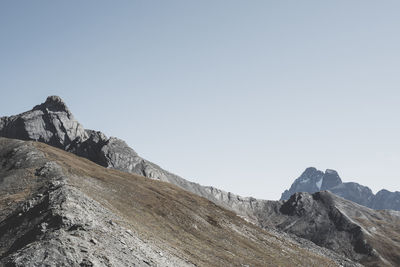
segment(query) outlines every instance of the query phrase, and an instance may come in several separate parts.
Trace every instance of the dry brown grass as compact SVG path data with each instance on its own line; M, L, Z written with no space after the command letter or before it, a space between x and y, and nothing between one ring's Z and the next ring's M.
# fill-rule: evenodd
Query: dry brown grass
M366 234L365 236L367 240L385 260L389 262L394 266L400 266L400 257L399 253L400 249L400 218L393 216L388 216L386 211L377 211L381 213L381 219L373 217L369 217L368 219L362 218L356 218L355 220L367 230L371 234ZM370 259L367 259L362 263L368 266L379 266L386 263L378 259L374 262L370 261Z
M149 242L153 242L164 249L199 266L239 266L243 265L256 266L336 266L331 260L312 253L285 239L278 237L243 220L230 211L226 210L203 198L181 189L173 185L139 176L101 167L85 159L41 143L33 143L51 160L56 160L71 177L70 183L123 218L120 223L131 229Z
M31 197L32 192L36 192L43 184L43 180L38 180L35 174L35 168L32 166L27 166L16 168L11 168L7 159L7 155L1 155L0 180L0 221L1 221L14 210L17 205ZM8 138L1 138L0 143L1 153L4 154L10 153L11 150L19 145Z

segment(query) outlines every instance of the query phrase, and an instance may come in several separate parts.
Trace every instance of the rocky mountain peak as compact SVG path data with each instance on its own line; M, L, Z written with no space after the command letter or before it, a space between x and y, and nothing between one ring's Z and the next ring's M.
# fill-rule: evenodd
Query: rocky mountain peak
M0 129L0 136L25 140L31 140L43 142L59 148L68 150L73 143L77 140L86 140L88 136L84 128L78 121L76 121L63 100L57 96L49 96L44 103L36 106L33 109L14 116L6 117L1 118Z
M321 172L314 167L309 167L305 169L305 170L300 177L307 177L315 175L315 174Z
M61 97L53 95L48 97L45 102L34 107L33 109L14 116L0 118L0 136L9 138L39 141L62 149L88 159L102 166L145 176L151 178L166 181L177 184L183 188L197 192L201 187L185 180L160 168L160 167L142 158L122 140L117 138L109 138L100 131L85 129L74 117Z
M320 190L326 190L342 184L342 181L337 171L331 169L327 169L324 174L323 179Z
M282 193L281 200L288 200L294 193L301 192L313 193L325 190L327 190L336 195L364 206L376 209L385 209L400 210L400 192L391 192L386 190L382 190L375 195L369 187L352 182L347 182L343 183L337 171L328 168L324 173L312 167L305 169L301 176L294 181L289 190L286 190Z
M311 193L316 192L320 190L323 182L323 178L325 174L321 171L313 167L309 167L298 177L292 185L290 189L285 191L282 195L281 200L285 200L289 199L291 195L297 192L307 192Z
M373 198L373 201L371 205L372 208L377 209L387 209L400 210L400 192L396 191L395 192L391 192L385 189L381 189Z
M336 175L338 175L338 172L336 170L330 169L326 169L325 174Z
M55 95L47 97L46 101L43 103L34 107L33 110L46 110L52 112L64 112L68 114L70 116L72 116L72 114L68 108L66 104L61 97Z
M45 102L45 104L61 104L65 105L65 103L62 99L61 97L54 95L50 96L48 96Z

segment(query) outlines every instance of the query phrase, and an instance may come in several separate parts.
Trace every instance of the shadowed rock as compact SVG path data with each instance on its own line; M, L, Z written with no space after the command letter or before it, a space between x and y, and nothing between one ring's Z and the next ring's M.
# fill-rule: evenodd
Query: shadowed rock
M400 213L395 211L375 210L365 207L339 197L328 191L321 191L313 194L307 193L295 193L287 201L265 201L256 212L261 226L267 229L276 228L291 234L310 240L316 244L330 249L349 258L362 263L367 266L397 266L400 256Z

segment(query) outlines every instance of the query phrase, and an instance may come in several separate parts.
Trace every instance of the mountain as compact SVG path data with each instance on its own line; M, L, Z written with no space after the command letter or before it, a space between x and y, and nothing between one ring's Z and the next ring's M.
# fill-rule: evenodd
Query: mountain
M108 138L103 132L86 129L77 121L63 100L57 96L49 96L44 103L36 106L31 110L14 116L0 118L0 136L10 138L14 138L22 140L28 140L39 141L75 154L88 159L102 166L130 173L141 175L152 179L169 182L198 195L205 197L218 204L234 211L253 220L249 211L252 204L256 200L253 198L245 198L212 187L204 186L186 180L161 168L157 165L147 160L142 158L122 140L114 137Z
M192 263L202 266L216 265L225 266L243 262L238 259L242 257L249 263L254 255L253 264L243 263L252 266L264 266L273 261L263 258L266 252L284 258L283 254L275 254L268 246L273 244L283 252L292 247L303 247L310 253L321 251L322 256L342 265L354 266L354 260L373 267L377 263L384 266L397 266L400 250L390 248L383 251L379 244L383 244L397 248L399 239L395 234L399 227L398 213L368 210L357 213L361 206L328 193L327 197L294 194L297 190L313 192L324 190L341 190L340 194L356 201L366 200L363 192L369 190L354 183L343 183L336 171L328 170L324 173L310 167L284 194L285 198L280 201L270 201L240 196L215 188L196 184L164 170L155 164L141 157L122 140L114 137L107 138L102 132L85 129L73 116L62 99L52 95L43 103L26 112L13 116L0 118L0 136L16 139L38 141L21 143L22 147L35 147L23 153L28 156L39 150L47 160L61 166L61 173L40 164L29 168L29 173L34 179L29 180L18 174L29 159L9 160L16 152L5 149L16 140L2 139L0 149L4 149L4 163L0 164L3 168L0 174L4 194L12 191L12 197L2 204L4 211L0 215L0 227L8 237L0 242L6 244L2 256L3 262L17 262L16 253L29 243L44 240L52 240L68 230L73 221L60 224L61 219L73 218L78 221L88 217L101 222L91 235L102 232L112 240L119 236L106 227L118 220L137 234L153 237L158 231L162 235L157 242L166 242L171 261L163 264L157 259L157 248L151 247L137 254L157 265L186 265L178 259L190 259ZM70 204L61 204L57 197L45 202L36 200L52 194L54 177L64 177L62 181L68 194L62 198ZM322 266L303 262L303 257L298 255L298 263L294 264L295 257L278 265ZM223 232L216 232L210 228L199 227L197 221L205 221L216 227L224 222ZM382 202L393 201L393 195L383 192L375 196L371 198L379 197ZM121 247L116 246L114 259L120 259L119 265L130 265L121 258ZM277 237L281 246L272 243L258 231L266 231L267 235ZM28 213L28 218L18 221L25 211L36 204L38 212ZM47 173L53 173L48 186L39 183ZM236 233L257 243L243 240L247 247L238 244ZM33 230L34 236L30 233L16 239L24 228ZM102 220L100 209L116 219ZM209 235L191 231L190 225L202 231L210 231ZM244 223L253 230L235 231ZM52 212L60 206L62 215L54 217ZM54 224L52 231L49 235L39 234ZM372 228L379 229L378 235L370 235L371 231L363 231ZM168 249L179 247L179 253L175 254ZM86 222L72 228L85 229ZM236 241L229 239L225 243L226 235L231 235ZM36 246L55 244L54 240ZM112 244L101 247L105 252ZM205 254L210 254L211 261L207 261ZM97 241L106 237L93 236ZM50 214L47 220L40 214ZM76 252L80 249L68 243ZM67 215L75 212L82 212L74 215ZM305 202L300 199L313 199ZM267 260L261 265L261 259ZM34 223L30 229L30 221Z
M383 189L382 189L375 195L373 201L371 205L371 208L376 209L385 209L400 210L400 192L396 191L397 192L391 192L387 190Z
M296 179L289 189L282 193L281 200L286 200L290 198L290 196L298 192L303 192L314 193L323 190L327 190L345 199L352 201L361 205L375 209L390 209L400 211L400 192L392 192L382 189L375 196L370 188L353 182L349 182L343 183L340 177L336 171L328 169L325 173L312 167L305 170L300 177Z
M105 168L85 159L42 143L4 138L0 139L0 266L265 266L359 266L359 265L327 249L322 249L311 242L303 239L299 241L283 233L265 230L242 219L234 213L198 196L171 184L116 170Z

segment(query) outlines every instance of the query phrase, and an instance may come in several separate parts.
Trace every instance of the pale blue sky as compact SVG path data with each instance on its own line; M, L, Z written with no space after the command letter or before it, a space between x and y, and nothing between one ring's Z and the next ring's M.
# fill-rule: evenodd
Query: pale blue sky
M323 170L330 168L336 169L345 181L354 181L370 186L375 193L378 189L400 190L400 87L400 1L394 1L186 1L0 1L0 115L11 115L27 110L44 101L47 95L61 95L77 118L86 128L96 129L126 140L140 155L185 178L206 185L211 185L246 196L277 200L280 195L306 167L313 166Z

